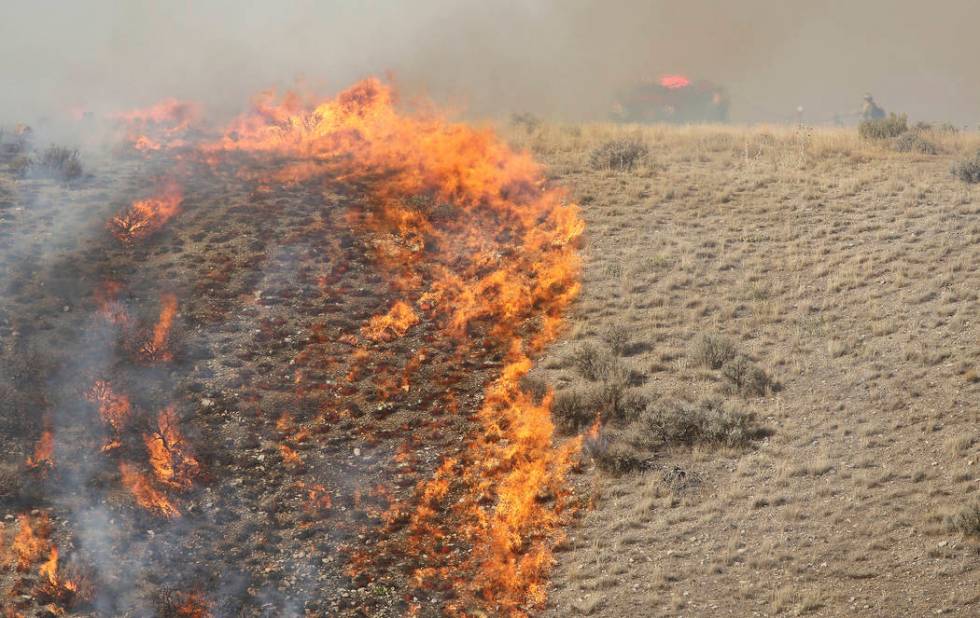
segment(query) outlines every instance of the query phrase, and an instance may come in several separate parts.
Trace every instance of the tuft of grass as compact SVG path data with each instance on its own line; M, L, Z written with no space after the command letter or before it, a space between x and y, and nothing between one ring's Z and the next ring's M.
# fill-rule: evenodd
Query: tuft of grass
M649 149L646 144L636 138L621 138L608 141L593 150L590 156L590 164L593 169L608 169L620 171L629 171L649 156Z
M694 340L690 352L691 357L696 364L713 369L720 369L723 365L736 357L737 351L735 344L728 338L719 334L703 333Z
M907 115L904 114L898 115L891 113L887 117L878 119L864 120L859 124L858 131L861 138L875 140L880 140L896 138L909 130Z

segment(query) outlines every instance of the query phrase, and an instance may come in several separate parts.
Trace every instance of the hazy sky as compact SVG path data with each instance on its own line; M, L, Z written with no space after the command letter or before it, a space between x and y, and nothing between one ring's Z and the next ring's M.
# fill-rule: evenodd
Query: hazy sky
M873 92L885 109L908 112L914 119L945 120L976 125L980 119L980 0L782 0L626 1L542 0L266 1L224 0L163 2L95 0L72 2L1 0L0 13L0 125L80 105L99 110L146 104L166 96L190 98L230 109L239 107L257 90L290 84L299 76L322 88L336 89L363 75L391 70L409 91L425 89L438 99L466 107L474 116L526 110L566 118L604 118L616 88L638 79L666 73L682 73L724 84L731 92L733 121L786 120L800 104L811 122L828 121L833 113L856 109L865 90Z

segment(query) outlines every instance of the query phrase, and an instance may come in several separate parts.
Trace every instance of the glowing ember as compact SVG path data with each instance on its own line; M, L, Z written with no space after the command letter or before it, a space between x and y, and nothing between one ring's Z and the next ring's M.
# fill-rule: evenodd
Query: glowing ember
M123 485L130 491L139 506L153 511L166 518L177 518L180 514L178 508L161 492L154 487L150 478L137 470L134 466L126 462L120 462L119 467Z
M682 75L665 75L661 77L659 82L661 86L670 89L680 89L689 86L691 82L688 78Z
M177 297L173 294L168 293L162 295L160 313L158 321L154 327L151 339L140 346L139 355L145 361L171 361L173 357L172 353L168 348L168 342L174 319L176 315L178 304Z
M182 191L176 183L172 182L167 184L159 194L147 199L135 201L128 210L110 220L108 226L113 235L123 243L130 244L147 237L160 230L170 218L179 213L182 200Z

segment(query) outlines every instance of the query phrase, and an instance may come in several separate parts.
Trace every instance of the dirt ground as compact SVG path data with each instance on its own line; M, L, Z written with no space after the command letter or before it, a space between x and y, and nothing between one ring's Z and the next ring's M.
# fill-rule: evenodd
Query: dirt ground
M660 449L641 471L616 475L594 469L578 482L592 487L596 503L567 534L550 587L548 616L764 616L768 615L871 616L976 615L980 610L980 543L955 522L978 500L980 444L980 189L951 176L950 163L977 149L976 134L938 135L939 155L910 154L859 139L853 129L567 127L544 125L512 127L511 141L536 153L581 206L587 225L583 287L567 336L548 352L537 375L563 393L586 383L569 359L584 342L600 346L609 328L625 325L630 339L619 360L636 376L632 389L650 401L668 398L692 402L708 395L753 415L769 435L736 449L706 445ZM754 394L734 393L720 371L697 364L697 339L706 335L724 337L767 374L768 387ZM589 154L607 141L627 139L645 144L649 152L630 170L596 169Z

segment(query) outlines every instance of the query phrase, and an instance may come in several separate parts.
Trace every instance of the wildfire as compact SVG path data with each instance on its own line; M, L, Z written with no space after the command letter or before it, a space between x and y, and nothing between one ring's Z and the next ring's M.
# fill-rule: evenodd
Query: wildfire
M199 464L189 451L185 439L180 431L175 407L171 405L159 413L156 432L144 435L144 441L149 454L149 462L158 481L176 489L188 489L199 470Z
M13 540L11 548L16 556L16 565L18 570L25 571L45 553L49 547L48 535L50 534L50 521L47 515L43 514L33 518L25 514L20 514L18 518L19 529Z
M116 432L121 431L128 421L132 413L132 408L129 398L123 394L118 394L114 392L109 382L104 380L97 380L90 391L86 395L86 399L98 405L98 411L102 421L108 425Z
M176 313L178 305L177 297L171 293L161 295L161 305L159 318L153 330L151 338L140 347L139 354L144 361L169 361L173 359L172 353L168 348L168 342Z
M108 226L113 235L121 242L128 244L132 244L157 232L174 216L179 213L183 197L181 187L175 182L169 182L156 196L141 200L137 200L124 212L110 220Z
M690 85L690 80L686 77L682 75L662 75L659 81L660 85L669 89L677 89L684 88Z
M142 507L155 512L164 517L169 518L179 517L180 511L165 495L154 487L150 478L136 469L133 465L126 462L120 462L119 467L123 485L130 491L137 503Z
M398 300L386 314L372 317L362 329L362 333L370 339L377 341L404 336L408 329L419 322L419 318L408 304Z
M54 443L53 434L50 429L44 429L36 444L33 456L28 457L25 464L32 469L42 468L42 466L49 467L54 467L53 458Z
M113 118L125 128L127 140L136 151L154 151L166 147L178 147L186 144L181 137L201 116L201 108L197 104L170 98L161 101L151 106L115 114Z
M419 554L438 556L435 540L462 533L474 549L466 564L443 563L418 569L416 580L439 577L451 580L465 598L472 595L516 613L525 603L540 604L544 597L543 579L551 565L550 545L560 532L562 482L581 440L554 447L549 398L538 404L517 383L532 365L527 356L556 337L562 312L577 293L579 262L574 245L584 229L574 206L564 204L561 192L546 188L541 168L526 154L513 152L490 131L454 124L433 115L399 114L391 87L370 78L321 103L292 93L278 101L269 93L259 100L253 112L237 119L222 139L204 149L214 155L230 151L281 157L282 165L262 182L295 182L319 177L351 180L383 179L366 185L373 207L351 214L351 223L367 237L375 259L403 295L386 314L374 316L362 326L361 334L378 343L402 337L420 320L413 307L418 306L442 324L442 337L463 348L483 341L510 351L510 360L499 378L489 386L479 417L483 429L473 436L462 462L448 461L429 483L420 488L411 544L432 549ZM386 396L410 386L409 377L426 358L423 352L409 361L390 389L383 374L374 379ZM347 379L355 381L370 353L360 348L351 357ZM437 508L451 490L457 495L455 508ZM470 572L469 585L451 573ZM550 504L538 499L542 493L556 497ZM531 335L525 345L521 332Z

